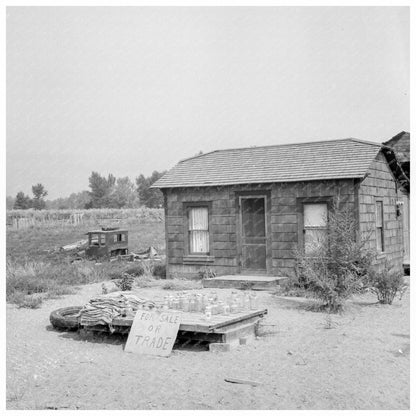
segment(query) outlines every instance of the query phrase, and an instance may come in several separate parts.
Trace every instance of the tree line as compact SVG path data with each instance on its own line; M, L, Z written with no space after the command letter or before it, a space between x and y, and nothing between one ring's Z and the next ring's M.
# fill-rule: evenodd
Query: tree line
M114 175L110 174L106 177L97 172L92 172L89 178L89 191L85 190L77 193L73 193L67 197L53 200L44 200L48 193L43 184L39 184L32 186L33 197L26 195L22 192L18 192L14 199L8 197L6 201L7 208L20 209L81 209L104 208L137 208L141 206L152 208L163 207L163 195L161 191L157 189L150 189L151 185L164 175L166 171L161 172L155 171L147 178L142 174L136 178L134 183L127 177L116 178Z

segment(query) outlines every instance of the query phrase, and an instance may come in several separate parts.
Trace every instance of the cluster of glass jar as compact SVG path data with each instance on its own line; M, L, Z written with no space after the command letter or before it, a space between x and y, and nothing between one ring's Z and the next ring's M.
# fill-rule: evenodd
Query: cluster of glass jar
M208 294L192 293L180 292L175 295L169 295L164 297L164 309L168 309L181 310L185 312L190 312L203 313L208 319L213 315L228 315L238 313L245 311L254 310L258 309L257 295L253 292L238 293L233 291L227 298L223 300L219 299L216 291L213 291Z

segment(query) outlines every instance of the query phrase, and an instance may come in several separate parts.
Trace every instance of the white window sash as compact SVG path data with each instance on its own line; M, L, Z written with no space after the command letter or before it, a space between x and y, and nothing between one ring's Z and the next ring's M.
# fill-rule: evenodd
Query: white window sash
M189 209L188 226L189 231L189 235L190 253L209 253L209 250L208 209L207 207L194 207Z

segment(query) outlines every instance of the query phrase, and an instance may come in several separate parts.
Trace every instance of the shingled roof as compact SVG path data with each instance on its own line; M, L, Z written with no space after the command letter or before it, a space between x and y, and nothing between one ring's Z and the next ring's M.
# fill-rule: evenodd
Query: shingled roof
M406 162L410 162L410 133L408 132L402 131L391 139L386 142L383 142L383 144L393 149L398 162L402 164Z
M153 188L196 187L284 182L353 178L360 178L364 177L373 161L381 149L381 144L349 138L338 140L302 143L294 144L219 150L189 158L181 161L154 184Z

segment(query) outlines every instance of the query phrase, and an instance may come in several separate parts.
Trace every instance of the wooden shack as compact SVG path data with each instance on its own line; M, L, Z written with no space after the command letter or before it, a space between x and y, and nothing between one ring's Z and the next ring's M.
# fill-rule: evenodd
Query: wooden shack
M404 266L407 273L410 273L410 133L408 132L402 131L386 142L382 143L386 146L392 149L404 175L400 175L403 179L399 191L402 197L403 205L401 209L403 217L403 228L404 256Z
M167 277L176 275L194 277L209 269L220 275L236 275L292 276L295 272L296 262L294 252L297 248L312 253L316 237L325 236L328 212L335 198L354 212L361 232L370 232L368 246L377 250L377 265L386 261L397 269L402 268L403 252L402 216L400 212L400 189L406 181L391 149L380 144L353 139L221 150L215 151L182 160L152 186L163 190L165 206L167 261Z

